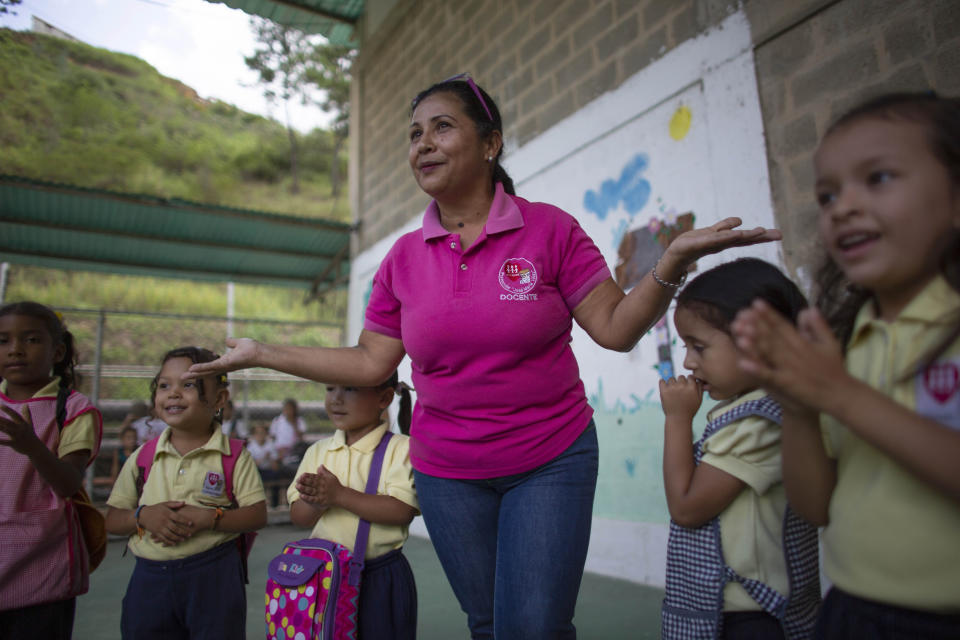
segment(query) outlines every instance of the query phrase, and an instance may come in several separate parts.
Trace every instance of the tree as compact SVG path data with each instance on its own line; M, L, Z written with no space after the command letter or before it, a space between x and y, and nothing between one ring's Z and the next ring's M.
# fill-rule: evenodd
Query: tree
M338 197L341 187L340 163L339 159L342 148L349 135L349 120L351 69L357 51L347 46L322 44L315 47L313 57L314 64L307 69L306 79L323 92L325 97L319 105L326 112L335 114L331 125L334 141L332 152L330 174L332 194L334 198Z
M330 126L334 141L330 166L331 189L334 199L339 195L342 182L339 157L349 132L350 70L357 51L348 47L330 44L320 37L310 37L297 30L262 19L252 18L251 24L260 47L251 56L244 59L248 67L258 72L260 82L264 87L264 96L271 101L283 100L286 109L290 99L298 98L302 104L314 104L335 116ZM288 108L286 112L290 151L292 180L291 191L295 192L299 189L298 176L298 151L296 134L291 126Z
M315 45L307 35L295 29L260 18L251 18L251 26L259 46L252 56L245 57L246 65L259 74L259 82L264 88L264 95L270 102L283 101L290 147L291 193L299 193L298 156L297 136L292 126L289 113L289 100L296 98L303 104L316 103L313 86L306 78L306 72L312 65L312 57Z
M22 0L0 0L0 15L6 14L17 15L17 12L12 10L10 6L21 4Z

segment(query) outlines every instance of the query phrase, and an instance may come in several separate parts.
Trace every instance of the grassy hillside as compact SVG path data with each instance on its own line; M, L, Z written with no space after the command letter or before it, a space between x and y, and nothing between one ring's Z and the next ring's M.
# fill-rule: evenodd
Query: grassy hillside
M99 188L304 216L349 220L346 198L331 199L329 179L331 134L319 129L300 137L301 193L289 194L288 135L283 125L222 102L202 100L193 89L164 76L139 58L42 35L0 28L0 173ZM32 299L52 306L217 316L226 316L226 285L175 280L61 271L11 264L5 301ZM236 285L235 316L284 320L292 324L238 323L234 332L267 341L306 345L337 345L341 331L321 323L344 324L346 292L329 293L323 303L303 304L302 290ZM184 344L199 344L221 351L226 330L223 320L174 320L141 316L108 315L102 360L108 365L156 365L163 351ZM277 400L290 394L305 400L323 398L319 385L300 383L264 383L249 390L252 399ZM96 315L71 313L66 318L78 341L81 363L91 364L96 340ZM144 398L146 380L131 378L104 379L100 398ZM319 323L314 327L291 323Z
M229 104L201 99L192 88L159 74L152 66L135 57L33 33L0 29L0 149L0 172L105 189L187 199L206 203L260 209L303 216L348 219L346 200L331 201L328 175L332 146L329 132L318 129L300 137L301 193L289 194L289 145L285 128L275 121L242 111Z

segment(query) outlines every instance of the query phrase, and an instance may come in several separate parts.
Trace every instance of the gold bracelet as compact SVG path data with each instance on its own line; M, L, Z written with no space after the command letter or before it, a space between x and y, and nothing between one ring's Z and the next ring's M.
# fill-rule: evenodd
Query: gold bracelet
M663 287L676 290L683 286L687 277L687 272L685 269L681 276L679 282L676 283L667 281L661 278L657 273L656 268L659 263L659 260L651 269L652 276L657 283Z

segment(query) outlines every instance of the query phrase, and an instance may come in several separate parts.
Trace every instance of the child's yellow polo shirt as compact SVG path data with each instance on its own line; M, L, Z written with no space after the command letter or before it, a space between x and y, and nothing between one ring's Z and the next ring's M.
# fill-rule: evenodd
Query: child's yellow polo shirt
M88 449L91 453L98 448L98 420L94 413L88 412L79 416L64 426L61 432L57 450L57 457L62 458L71 453ZM46 386L36 392L32 398L57 397L59 389L60 377L56 375ZM0 380L0 393L7 394L7 380Z
M829 523L823 534L824 568L832 582L850 594L884 603L937 612L960 612L960 507L830 417L822 417L825 448L837 463L837 483L829 507ZM928 372L914 373L917 362L946 336L960 312L960 295L942 278L936 278L890 323L877 318L872 302L865 305L858 314L846 357L847 372L901 404L955 429L960 429L960 340L953 343ZM907 441L912 435L905 431L901 437Z
M789 581L782 542L783 520L787 502L782 480L781 453L781 430L779 425L761 416L751 415L727 425L705 441L702 461L735 477L745 483L747 487L718 515L725 563L741 576L761 581L785 596L789 594ZM751 597L740 583L732 581L724 586L724 611L748 611L761 610L761 606ZM762 390L755 390L712 409L708 415L709 422L747 402L758 400L767 394Z
M215 429L206 444L181 456L170 442L171 428L167 427L159 439L154 460L142 496L138 501L135 482L138 474L137 459L140 447L124 463L107 503L111 507L122 509L135 509L139 504L150 505L167 501L183 501L190 505L207 508L210 503L226 507L230 504L223 482L206 482L217 473L223 479L222 457L229 454L229 441L219 428ZM167 547L153 541L148 533L141 538L136 534L130 536L128 547L137 556L152 560L168 560L184 558L210 549L236 537L238 533L215 530L203 530L178 545ZM233 473L232 487L235 498L241 508L266 500L259 472L249 452L245 448L240 451Z
M343 485L361 492L365 490L374 452L387 428L387 424L382 424L352 445L347 446L344 432L338 429L333 436L314 443L306 452L296 474L297 479L304 473L314 473L322 465L337 477ZM409 437L395 433L387 446L376 494L391 496L419 510L409 455ZM333 540L353 550L359 521L359 517L343 508L333 507L325 511L312 530L311 537ZM408 527L371 523L365 558L373 559L402 546L408 536ZM300 497L295 480L288 489L288 501L291 505Z

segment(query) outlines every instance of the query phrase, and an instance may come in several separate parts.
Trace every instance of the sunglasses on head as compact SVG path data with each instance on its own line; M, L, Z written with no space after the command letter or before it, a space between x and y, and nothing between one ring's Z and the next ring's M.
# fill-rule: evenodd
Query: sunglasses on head
M478 87L472 78L469 73L460 73L444 80L437 84L443 84L459 80L464 80L471 89L479 101L491 122L495 121L492 114ZM415 109L417 105L417 100L412 101L412 108Z

